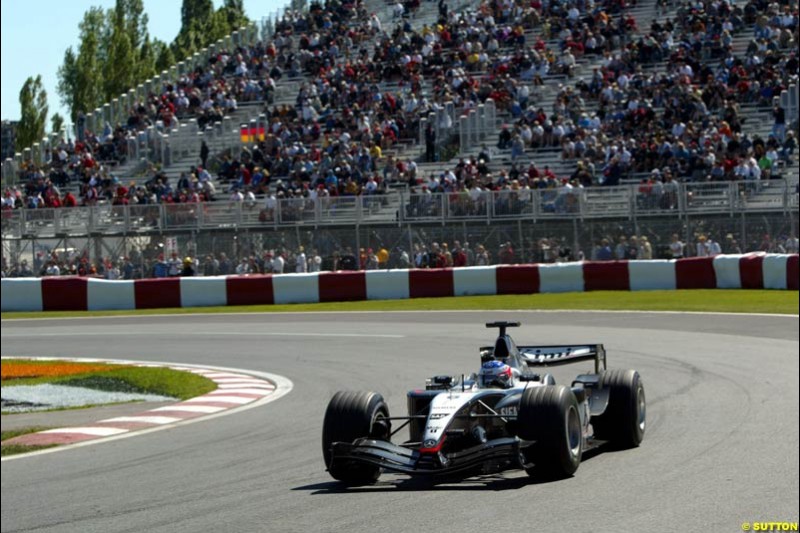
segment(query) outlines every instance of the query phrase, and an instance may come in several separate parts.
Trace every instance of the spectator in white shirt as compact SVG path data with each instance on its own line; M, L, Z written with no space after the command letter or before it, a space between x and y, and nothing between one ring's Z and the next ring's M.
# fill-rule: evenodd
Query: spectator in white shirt
M684 244L680 240L677 234L673 234L671 238L670 249L673 259L683 258L684 254Z
M707 241L708 251L708 256L713 257L721 254L722 253L720 245L710 237L709 237Z
M280 253L275 254L272 262L272 269L273 273L278 274L282 274L284 269L285 263L284 259Z
M296 273L303 273L307 272L308 267L306 254L305 254L303 246L300 246L297 253L295 258L296 262Z

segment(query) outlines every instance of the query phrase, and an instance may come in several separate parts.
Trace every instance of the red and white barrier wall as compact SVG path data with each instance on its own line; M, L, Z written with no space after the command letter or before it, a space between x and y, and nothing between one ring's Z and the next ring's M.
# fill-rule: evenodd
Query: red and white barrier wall
M301 303L475 295L518 294L620 290L626 291L692 289L781 289L798 290L798 254L747 254L673 260L587 262L529 265L506 265L452 269L402 270L215 277L168 278L128 281L112 281L74 277L2 279L2 311L111 310L238 305Z

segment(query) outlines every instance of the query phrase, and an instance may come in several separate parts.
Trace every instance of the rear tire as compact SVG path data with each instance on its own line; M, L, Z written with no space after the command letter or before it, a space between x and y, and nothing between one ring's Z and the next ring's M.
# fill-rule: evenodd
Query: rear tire
M574 474L580 464L583 446L583 435L577 401L571 389L564 385L550 385L527 388L523 394L518 413L518 434L521 439L535 442L525 453L525 458L528 463L533 463L533 467L525 469L529 475L557 478L569 477Z
M323 424L322 442L323 456L328 471L333 478L350 485L373 484L381 474L381 467L341 461L332 464L332 455L331 448L334 442L352 442L360 438L369 438L389 440L391 426L388 420L389 414L388 407L380 394L373 392L350 392L340 391L335 394L328 405Z
M594 430L594 434L597 439L609 441L613 446L620 448L630 448L639 446L643 439L646 426L646 406L644 389L639 373L634 370L608 370L603 374L602 386L609 389L609 402L604 414L593 417L591 421Z

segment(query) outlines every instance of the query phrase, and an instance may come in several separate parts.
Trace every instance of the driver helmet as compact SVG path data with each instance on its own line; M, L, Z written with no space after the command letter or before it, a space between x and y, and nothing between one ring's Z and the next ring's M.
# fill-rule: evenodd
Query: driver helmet
M514 387L514 378L512 368L507 364L501 361L495 360L483 363L480 370L478 378L479 387L484 388L499 388L506 389Z

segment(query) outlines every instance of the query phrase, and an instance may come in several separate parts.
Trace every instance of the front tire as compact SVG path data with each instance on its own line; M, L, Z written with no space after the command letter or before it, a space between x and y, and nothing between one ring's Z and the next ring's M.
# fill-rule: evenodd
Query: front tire
M629 448L638 447L643 439L646 427L646 406L644 389L639 373L634 370L608 370L603 374L602 386L609 389L609 403L603 414L593 417L591 421L596 439L609 441L612 445L621 448Z
M518 434L521 439L536 442L525 452L525 459L534 466L525 470L530 475L542 475L555 478L569 477L574 474L580 464L583 446L583 435L577 401L571 389L564 385L550 385L527 388L523 394L518 413Z
M336 393L329 403L323 423L322 444L323 457L328 471L333 478L350 485L361 485L374 483L382 473L380 467L342 461L332 462L332 445L336 442L352 442L360 438L371 438L388 440L390 435L389 410L382 396L374 392L349 392L341 391Z

